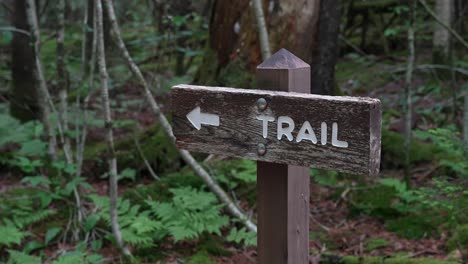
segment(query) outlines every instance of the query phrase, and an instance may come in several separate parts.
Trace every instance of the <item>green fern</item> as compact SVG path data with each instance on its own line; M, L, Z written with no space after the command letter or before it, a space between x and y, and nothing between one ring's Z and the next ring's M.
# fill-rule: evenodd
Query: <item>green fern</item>
M0 226L0 246L4 245L8 247L12 245L13 244L17 244L17 245L21 244L22 240L26 235L27 237L27 233L22 231L10 223L4 226Z
M9 255L9 259L7 263L8 264L41 264L41 258L35 256L31 256L19 251L12 250L8 250Z
M118 204L119 223L121 228L122 237L125 242L137 248L146 248L153 245L154 239L161 239L164 235L162 223L160 221L154 220L149 217L150 212L141 210L141 205L131 205L129 200L119 199ZM108 226L111 225L109 213L109 199L110 198L96 195L91 195L90 197L93 201L100 209L98 216L105 220Z
M227 241L236 243L237 244L242 244L248 246L255 246L257 242L257 237L255 233L246 230L246 228L244 227L238 230L236 227L232 228L228 236L227 237Z
M142 209L141 205L132 205L129 200L119 199L118 204L119 223L121 227L122 236L124 241L135 247L144 248L152 245L155 240L160 240L169 235L177 241L185 239L195 239L204 232L221 235L220 229L228 224L228 217L221 215L221 205L219 205L215 196L209 192L201 191L189 187L181 188L169 189L173 196L172 201L163 203L152 201L145 201L151 210ZM92 194L90 197L94 204L99 207L98 216L106 221L107 225L110 226L109 207L109 198Z
M0 213L0 219L0 223L12 222L19 228L23 228L35 223L39 222L47 218L55 213L55 211L51 209L46 208L42 208L32 203L35 197L28 194L27 194L0 199Z
M146 202L152 208L154 215L160 219L170 235L177 241L185 239L194 239L204 232L212 233L220 235L220 229L228 224L228 217L220 215L220 210L222 206L218 204L215 196L211 193L196 190L190 187L170 189L174 196L171 202L162 203L151 201Z

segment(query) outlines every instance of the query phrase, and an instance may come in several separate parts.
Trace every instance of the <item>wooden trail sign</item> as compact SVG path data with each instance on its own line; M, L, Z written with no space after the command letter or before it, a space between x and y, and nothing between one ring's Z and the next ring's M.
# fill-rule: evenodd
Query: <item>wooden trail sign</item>
M380 100L367 98L310 95L310 66L286 50L282 49L257 67L257 84L262 90L252 90L218 87L208 87L188 85L177 85L171 89L173 120L173 129L178 147L189 150L257 160L258 240L258 257L260 264L307 264L309 256L309 166L326 169L331 169L350 173L374 175L378 173L380 160L381 117Z
M271 162L337 170L350 173L375 175L378 171L380 158L380 100L368 98L322 96L308 94L212 87L185 85L179 85L172 88L173 118L176 143L179 148L195 151Z

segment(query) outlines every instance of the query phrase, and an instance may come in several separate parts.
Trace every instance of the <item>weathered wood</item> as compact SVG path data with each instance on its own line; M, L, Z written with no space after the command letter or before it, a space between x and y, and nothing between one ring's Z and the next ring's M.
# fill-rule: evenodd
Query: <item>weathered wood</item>
M184 85L177 85L172 88L173 126L177 147L189 150L264 161L334 170L350 173L374 175L378 173L380 160L380 138L381 116L380 103L379 99L350 97L328 96L270 91ZM200 131L196 129L186 117L195 107L200 107L200 112L218 115L220 126L201 125ZM294 122L295 128L292 133L292 142L283 135L281 140L277 139L278 117L291 117ZM298 141L298 132L305 121L309 121L317 140L315 144L309 140ZM349 143L347 148L332 145L332 132L336 123L337 139ZM267 139L263 137L263 123L258 116L272 116L275 120L268 123ZM292 81L282 78L279 73L271 83L265 82L262 88L267 89L275 82L287 84ZM259 110L256 105L259 98L264 98L268 105L264 111ZM266 153L262 156L257 153L259 143L266 145ZM322 123L327 125L326 144L322 139Z
M260 264L304 264L309 263L309 204L310 192L309 188L310 182L309 169L305 167L259 161L257 167L258 233L258 255ZM311 92L310 66L286 50L280 50L257 67L257 82L260 87L267 87L272 90L307 93Z

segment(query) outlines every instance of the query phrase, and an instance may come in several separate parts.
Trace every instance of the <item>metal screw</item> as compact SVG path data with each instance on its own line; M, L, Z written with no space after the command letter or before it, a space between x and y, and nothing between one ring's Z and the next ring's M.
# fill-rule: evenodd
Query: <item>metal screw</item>
M260 98L259 100L258 98L256 105L257 103L257 106L258 110L262 111L266 109L267 107L267 102L264 98Z
M257 151L258 155L262 156L265 155L266 151L266 146L264 144L260 143L259 143L257 147Z

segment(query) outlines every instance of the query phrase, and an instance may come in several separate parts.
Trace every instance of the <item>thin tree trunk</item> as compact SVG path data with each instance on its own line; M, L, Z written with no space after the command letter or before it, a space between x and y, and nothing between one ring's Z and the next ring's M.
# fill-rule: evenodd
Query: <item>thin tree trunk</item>
M436 0L435 12L436 16L441 23L435 23L433 37L433 63L438 64L448 64L450 60L449 56L450 48L450 33L442 24L450 26L451 25L453 0Z
M430 8L426 1L427 0L419 0L419 1L430 15L435 19L437 23L443 27L463 45L464 47L468 49L468 42L463 39L455 30L450 27L450 24L445 23L442 19L437 16Z
M468 156L468 85L464 85L463 87L464 97L464 119L463 124L464 136L463 136L466 148L465 146L465 148L467 153L466 153Z
M51 100L49 100L49 93L47 89L47 85L44 77L42 65L40 58L40 36L36 12L35 0L27 0L26 7L26 14L28 22L30 27L32 40L33 40L33 46L35 61L35 65L34 74L36 81L38 85L38 99L39 103L40 115L44 128L46 134L48 138L48 154L51 159L54 160L56 159L56 140L50 119L50 114L49 103L51 103Z
M260 45L262 55L262 59L265 60L271 56L271 51L269 41L268 32L265 20L265 18L262 5L261 0L252 0L252 4L255 14L258 32L259 35Z
M175 138L173 134L172 129L168 121L162 112L159 106L152 95L150 88L140 70L131 57L121 37L119 26L117 22L113 5L111 0L104 0L108 12L112 27L113 34L117 45L129 68L143 86L145 96L148 101L153 112L157 117L163 129L172 142L174 142ZM246 226L251 231L256 232L257 228L256 226L249 218L246 214L242 212L226 193L213 179L197 162L189 152L184 150L179 150L181 156L184 160L202 179L208 186L212 192L218 196L218 199L224 203L230 213L235 217L239 218Z
M98 51L97 56L100 75L101 95L102 105L104 112L106 135L106 140L108 148L108 152L107 156L109 167L109 185L110 207L110 213L112 229L117 245L125 255L130 255L130 252L124 244L118 221L118 212L117 208L118 196L118 175L116 155L115 152L112 126L113 124L110 106L108 88L108 82L109 78L106 66L104 38L103 19L103 11L101 0L97 0L95 3L97 26L98 44Z
M73 157L71 151L70 141L67 135L66 131L68 131L68 104L67 104L69 84L69 74L67 68L66 69L65 54L64 40L65 32L65 18L64 20L65 12L65 0L59 0L57 7L57 34L56 43L57 41L56 51L57 57L56 62L58 82L60 103L60 107L58 112L59 116L59 121L63 130L63 133L61 137L61 142L66 159L69 164L73 163Z
M87 48L88 24L87 26L88 20L88 12L89 8L88 7L89 1L86 0L85 3L83 21L82 30L81 57L80 76L82 80L84 80L86 69L86 63L87 59L86 54ZM94 26L93 29L94 31Z
M81 131L81 136L79 140L77 140L78 144L77 151L77 177L80 177L82 172L82 168L84 156L85 143L87 138L88 120L88 107L90 96L94 89L94 76L96 63L97 43L97 28L96 21L94 18L93 23L93 27L92 42L90 52L91 52L89 62L88 88L88 93L84 99L83 104L83 125ZM94 13L95 12L93 7L92 9ZM95 15L92 16L95 17Z
M405 163L405 172L404 174L407 187L410 188L411 184L410 159L411 130L412 108L412 98L411 94L412 90L412 86L413 72L415 60L415 34L414 29L415 11L417 3L417 0L413 0L411 8L408 29L408 48L409 52L407 62L407 67L405 79L405 103L404 107L405 117L405 139L404 143Z

